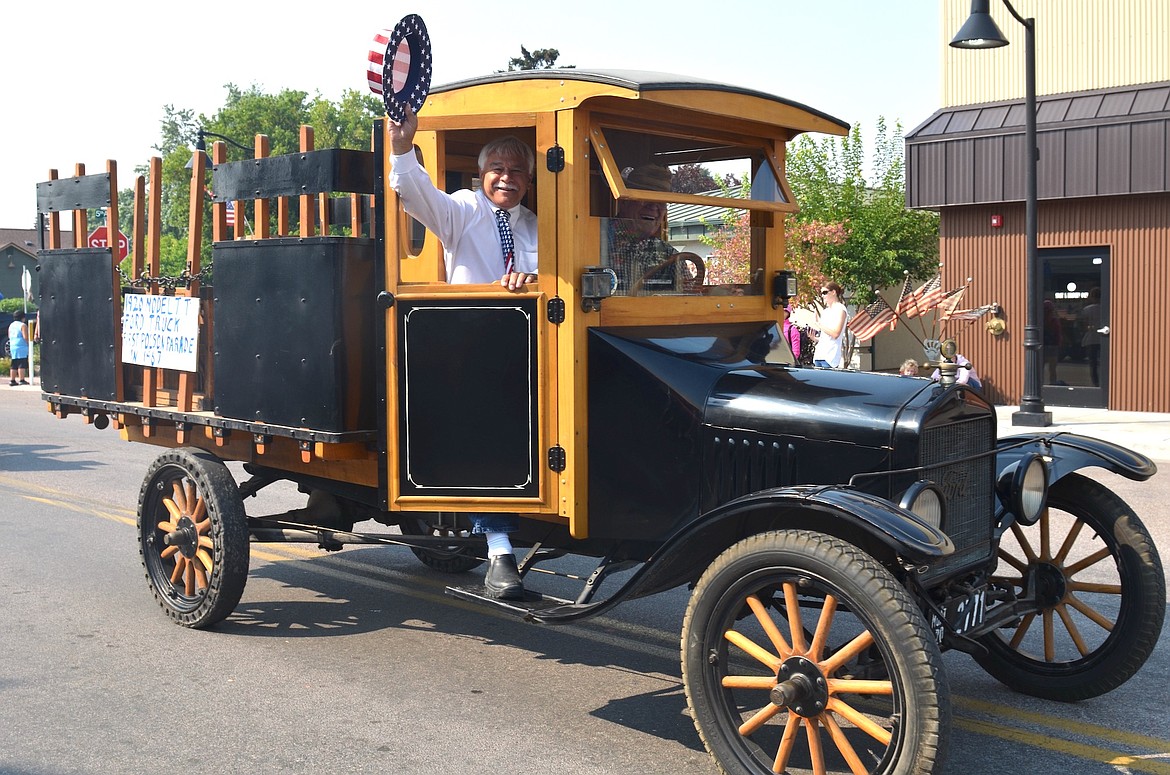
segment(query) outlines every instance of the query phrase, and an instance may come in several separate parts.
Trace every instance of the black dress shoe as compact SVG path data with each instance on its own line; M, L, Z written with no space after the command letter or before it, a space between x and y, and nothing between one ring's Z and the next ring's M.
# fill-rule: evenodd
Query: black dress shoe
M524 591L522 582L519 575L515 557L512 553L490 557L488 568L485 578L485 590L489 596L498 599L515 600L524 599Z

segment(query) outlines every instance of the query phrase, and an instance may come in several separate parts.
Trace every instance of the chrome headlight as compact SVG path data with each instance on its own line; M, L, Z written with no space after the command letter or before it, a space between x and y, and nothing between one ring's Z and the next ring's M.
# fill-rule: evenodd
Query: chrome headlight
M1040 518L1046 506L1048 486L1048 470L1041 454L1031 453L1016 462L1006 467L1000 474L997 484L998 495L1005 506L1014 514L1018 522L1024 525L1032 525Z
M932 526L941 529L945 512L945 503L941 492L934 483L926 480L921 480L914 483L902 496L899 502L900 507L915 514L923 521Z

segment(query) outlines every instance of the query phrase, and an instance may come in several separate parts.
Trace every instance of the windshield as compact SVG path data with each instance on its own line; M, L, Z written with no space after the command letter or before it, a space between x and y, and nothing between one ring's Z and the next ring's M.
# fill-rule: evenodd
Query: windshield
M794 209L761 148L697 138L655 134L613 127L595 128L592 136L597 153L591 156L591 213L602 220L599 265L613 274L615 295L634 296L681 295L754 295L763 293L765 228L775 222L775 212Z

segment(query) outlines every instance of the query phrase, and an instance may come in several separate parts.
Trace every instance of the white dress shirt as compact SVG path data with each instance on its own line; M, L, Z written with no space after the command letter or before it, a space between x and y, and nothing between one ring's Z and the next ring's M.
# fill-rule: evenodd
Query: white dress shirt
M497 283L504 274L505 264L495 214L496 207L481 190L463 189L450 195L435 188L425 170L418 163L412 150L407 154L391 156L392 170L387 182L398 194L406 211L440 239L443 245L448 283ZM514 271L533 274L537 272L537 220L535 214L521 204L509 210L514 240Z

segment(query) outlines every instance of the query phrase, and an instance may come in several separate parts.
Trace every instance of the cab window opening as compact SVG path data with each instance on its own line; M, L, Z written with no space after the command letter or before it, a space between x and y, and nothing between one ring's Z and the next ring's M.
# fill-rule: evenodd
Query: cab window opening
M479 191L483 185L480 164L482 150L494 141L511 136L518 141L517 145L526 145L536 157L536 132L533 126L507 126L489 129L438 130L428 147L438 150L438 161L429 165L424 163L422 150L416 145L416 152L419 162L438 183L438 188L449 195L463 190ZM402 269L400 276L408 282L448 282L443 254L444 247L437 235L432 233L402 208L399 212L402 250ZM537 176L535 166L523 169L509 160L499 172L511 175L523 175L527 190L519 203L536 215L538 211ZM421 145L427 147L428 143L422 140Z
M646 134L609 127L594 133L594 153L590 155L590 213L601 220L599 265L614 272L617 296L697 295L756 295L763 292L764 230L775 223L774 214L726 205L732 199L784 202L784 193L760 149L683 137ZM602 148L609 151L625 187L625 196L612 189L606 177ZM678 194L678 201L660 201L664 195ZM652 193L642 200L640 192Z

